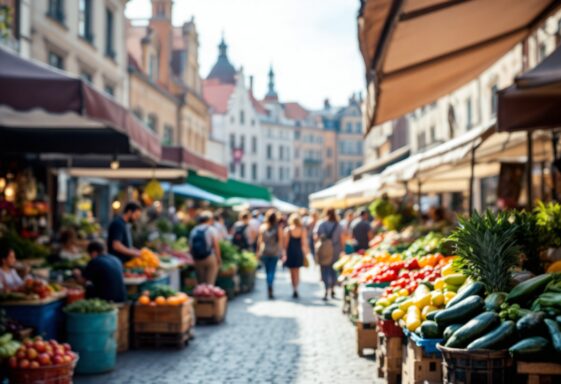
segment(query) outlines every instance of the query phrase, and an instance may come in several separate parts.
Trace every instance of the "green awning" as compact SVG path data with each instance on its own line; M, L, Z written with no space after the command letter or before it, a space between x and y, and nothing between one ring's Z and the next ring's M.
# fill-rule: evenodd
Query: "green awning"
M193 171L189 171L186 182L190 184L211 193L222 197L226 199L234 197L238 197L252 199L260 199L268 201L272 201L272 196L270 192L267 188L242 182L231 179L224 181L200 175Z

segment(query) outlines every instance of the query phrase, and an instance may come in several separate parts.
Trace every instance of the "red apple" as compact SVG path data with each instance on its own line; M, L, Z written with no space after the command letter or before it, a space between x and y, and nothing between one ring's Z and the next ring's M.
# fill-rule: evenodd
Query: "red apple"
M60 345L58 346L54 349L54 354L57 355L62 355L66 352L64 347Z
M36 349L32 348L28 348L27 351L27 358L30 360L35 360L38 356L38 351Z
M34 342L34 346L36 350L40 353L44 353L48 344L41 340L38 340Z
M55 355L53 359L53 364L56 365L60 365L64 363L65 361L62 355Z
M17 359L20 360L25 359L27 355L26 350L21 348L20 349L16 354Z
M73 359L70 355L66 354L62 357L65 363L69 363L73 361Z
M29 360L25 359L24 359L19 362L19 368L25 369L29 368L30 364Z
M47 355L52 356L54 355L53 348L52 346L48 345L46 345L44 353L49 354Z
M9 366L12 368L16 368L18 364L18 361L16 357L14 356L12 356L9 360Z
M32 369L36 369L40 367L40 366L39 362L35 361L33 361L31 362L29 367Z
M71 351L71 347L70 344L66 343L62 344L63 348L64 346L65 351Z
M40 364L44 366L51 365L51 358L47 353L43 353L38 356L38 360Z
M34 343L32 339L28 338L25 338L23 342L24 346L29 347L33 346Z

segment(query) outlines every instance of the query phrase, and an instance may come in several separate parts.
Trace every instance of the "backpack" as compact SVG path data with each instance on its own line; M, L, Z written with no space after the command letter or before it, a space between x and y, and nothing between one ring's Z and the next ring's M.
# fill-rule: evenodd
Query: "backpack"
M232 244L236 246L241 250L243 250L248 249L249 243L246 235L246 231L249 225L245 224L244 225L240 225L236 227L232 238Z
M278 257L280 253L279 251L278 234L278 228L274 226L273 228L263 231L262 236L261 252L260 252L262 256L267 256Z
M316 262L321 266L329 266L333 264L334 258L334 248L333 235L339 223L334 223L331 231L326 235L321 235L320 239L316 242L315 247L315 256Z
M191 239L191 246L190 248L193 258L197 260L201 260L205 259L210 256L212 252L211 248L207 242L206 234L208 227L194 229L195 233Z

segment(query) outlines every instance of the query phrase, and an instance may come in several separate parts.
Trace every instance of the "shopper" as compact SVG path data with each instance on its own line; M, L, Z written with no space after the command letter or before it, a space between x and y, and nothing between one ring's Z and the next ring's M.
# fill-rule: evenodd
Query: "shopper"
M320 263L321 277L325 287L325 294L323 299L327 300L330 294L335 299L334 289L336 282L336 274L333 268L333 264L338 260L342 250L342 246L345 236L334 209L331 208L326 210L324 219L317 224L315 231L314 238L316 242L316 260ZM328 259L323 255L329 255Z
M343 231L344 238L342 243L344 246L344 252L347 254L354 252L353 238L352 231L351 227L355 217L354 211L351 209L347 209L343 214L343 219L340 220L340 225Z
M219 211L214 214L214 222L213 226L217 233L217 235L220 241L225 240L228 238L228 231L226 227L223 213Z
M317 211L313 210L314 211L311 211L306 221L304 221L304 225L305 225L308 237L309 248L310 252L314 258L315 260L315 250L314 231L319 219L319 215Z
M358 252L364 251L369 248L369 243L373 236L373 229L371 225L369 212L365 209L360 211L359 217L355 219L351 226L351 230L355 248L355 251Z
M254 210L251 215L249 222L249 231L248 235L249 245L251 251L256 252L257 248L257 241L259 234L259 230L262 223L260 210Z
M0 239L0 289L4 291L9 291L16 290L22 286L25 279L22 279L15 269L17 262L15 250L11 246L8 241L4 239Z
M221 264L221 254L220 250L219 237L213 225L213 214L209 211L205 211L200 214L197 226L192 229L190 236L190 250L194 260L198 284L204 284L214 285L217 277L219 268Z
M83 257L82 253L78 245L78 241L76 231L72 227L61 232L60 237L60 241L62 246L59 255L60 259L64 260L71 261L77 260Z
M303 226L299 214L292 214L288 221L289 225L285 228L284 239L284 246L286 257L285 266L290 269L290 273L293 290L293 298L299 298L298 290L300 269L304 264L304 259L308 253L307 231Z
M250 219L250 215L249 212L242 212L239 217L239 219L234 225L232 229L232 244L236 246L240 250L248 250L250 246L250 232L251 232L249 223Z
M133 247L131 228L130 226L135 222L139 220L142 214L141 206L135 202L128 202L125 206L122 214L115 217L111 223L108 230L107 248L109 253L119 258L123 264L140 255L140 251Z
M118 258L106 252L104 244L99 241L93 241L88 244L87 251L91 258L82 275L79 270L74 270L74 275L77 280L86 286L86 295L90 298L97 298L112 302L119 303L125 302L127 298L127 294L124 281L123 268L122 264Z
M283 233L278 222L278 214L273 210L269 210L266 214L265 221L260 230L258 241L258 251L257 255L264 265L266 271L268 290L268 295L269 299L274 299L273 286L277 264L282 252L281 244L283 244Z

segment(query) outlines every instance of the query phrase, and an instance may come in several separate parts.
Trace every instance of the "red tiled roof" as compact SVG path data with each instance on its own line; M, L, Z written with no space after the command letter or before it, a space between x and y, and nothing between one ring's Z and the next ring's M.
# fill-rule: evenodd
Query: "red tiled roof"
M254 108L257 113L258 114L263 115L267 115L268 113L267 109L264 106L261 102L256 99L251 91L248 91L250 99Z
M214 113L225 114L228 110L228 103L229 99L235 88L235 84L226 84L222 83L216 79L208 79L203 81L202 87L203 93L203 98L209 105L213 110Z
M289 119L296 120L304 120L308 118L310 114L311 113L299 104L300 103L294 102L283 103L285 116Z

